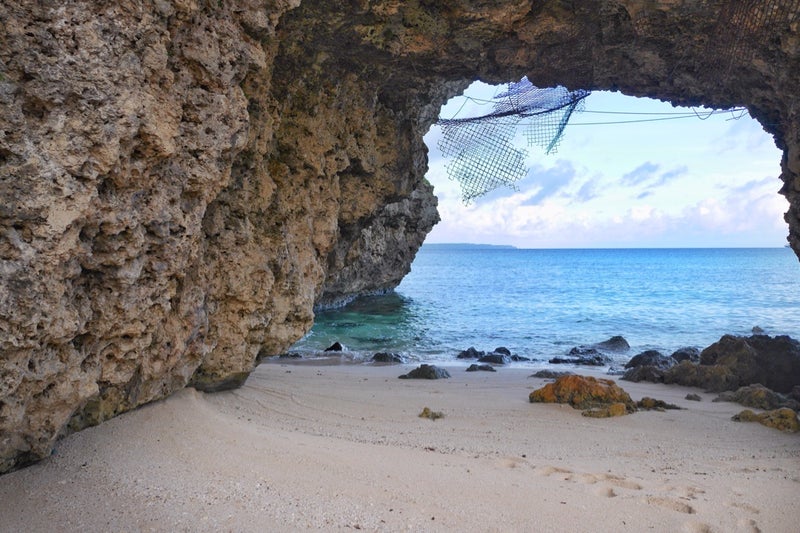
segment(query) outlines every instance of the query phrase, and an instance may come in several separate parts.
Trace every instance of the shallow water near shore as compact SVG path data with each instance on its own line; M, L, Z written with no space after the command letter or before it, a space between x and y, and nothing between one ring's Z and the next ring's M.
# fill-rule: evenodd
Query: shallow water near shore
M546 365L550 358L567 354L572 347L596 343L621 334L632 346L626 353L609 353L620 365L642 350L655 349L667 354L683 346L706 347L725 334L750 335L755 327L770 335L789 335L800 339L800 293L791 289L800 285L800 263L789 248L733 249L584 249L536 250L466 245L424 245L417 254L411 272L394 292L386 295L361 298L342 308L317 312L313 330L290 350L306 357L325 356L344 361L368 361L375 352L398 352L413 361L451 362L459 352L471 346L487 352L504 345L513 353L532 359L531 365ZM338 341L346 348L343 354L323 354L323 349Z

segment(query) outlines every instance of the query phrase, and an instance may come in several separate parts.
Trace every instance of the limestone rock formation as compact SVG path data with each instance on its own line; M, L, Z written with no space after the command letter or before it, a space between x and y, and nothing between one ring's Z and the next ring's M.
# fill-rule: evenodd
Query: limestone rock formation
M0 3L0 472L46 457L58 436L165 396L188 384L207 390L237 386L261 357L281 353L312 326L314 306L335 305L355 295L389 290L402 278L424 236L437 220L435 197L425 179L426 151L422 138L443 103L476 79L501 83L527 76L537 85L616 90L686 105L747 106L783 151L781 192L788 200L789 243L800 254L800 30L790 2L661 2L630 0L476 2L472 0L319 2L311 0L143 0L51 2L11 0Z
M800 384L800 342L788 336L780 336L754 335L750 337L743 337L724 335L719 341L701 351L699 364L686 360L662 373L663 382L699 387L715 392L735 390L743 386L759 383L777 392L788 393L796 386Z

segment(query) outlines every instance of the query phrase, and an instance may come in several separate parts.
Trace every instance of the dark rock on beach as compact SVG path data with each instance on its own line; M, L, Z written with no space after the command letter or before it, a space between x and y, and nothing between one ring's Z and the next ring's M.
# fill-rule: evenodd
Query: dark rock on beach
M685 360L688 360L692 362L699 362L700 358L700 349L693 347L684 347L680 348L671 354L672 359L679 363Z
M574 373L567 371L555 371L546 369L538 371L530 376L529 377L541 378L548 379L556 379L565 376L570 375L574 375Z
M472 364L465 370L468 372L483 371L496 372L496 369L492 366L488 364Z
M501 346L494 349L492 353L505 355L510 357L511 356L511 352L508 348L504 347Z
M450 378L451 376L447 370L434 365L422 364L419 367L406 374L399 376L400 379L439 379Z
M717 402L731 402L738 403L746 407L750 407L758 409L771 410L786 407L796 410L800 410L800 402L791 398L775 392L760 384L755 384L742 387L735 391L727 391L723 392L712 401Z
M402 356L400 354L387 352L379 352L374 354L371 360L376 363L397 364L401 364L406 363L406 359Z
M800 385L795 385L789 394L789 397L798 401L800 401Z
M302 355L300 353L294 352L288 352L279 355L279 359L301 359Z
M622 375L621 379L633 382L639 382L643 381L657 383L664 383L664 370L661 369L655 366L645 365L647 366L640 366L628 369Z
M627 363L623 366L627 369L635 368L645 366L651 366L663 370L665 370L675 365L676 361L670 356L666 356L655 350L647 350L636 355Z
M741 337L725 335L717 342L703 350L700 355L700 361L696 364L686 360L666 371L664 377L664 382L699 387L715 392L737 389L742 386L759 383L776 392L789 393L795 385L800 385L800 342L787 336L754 335L750 337Z
M531 358L521 356L514 354L515 355L511 355L510 359L515 362L524 362L531 361Z
M702 397L697 394L693 393L690 393L685 396L686 401L687 400L692 401L702 401Z
M605 366L611 362L611 358L595 351L594 352L583 355L571 357L554 357L549 360L549 364L571 364L589 366Z
M487 354L486 352L477 350L473 347L471 347L461 352L457 355L457 359L477 359Z
M685 386L701 388L710 392L719 392L736 389L739 385L739 380L733 373L730 368L719 365L702 365L697 363L693 363L687 360L676 365L663 373L663 382L667 384L673 383Z
M628 381L636 382L645 381L658 383L664 381L664 371L675 365L676 361L670 356L666 356L655 350L648 350L635 355L625 366L626 370L621 378Z
M331 352L333 351L340 352L344 350L344 349L343 345L339 342L335 342L330 346L323 351L327 352Z

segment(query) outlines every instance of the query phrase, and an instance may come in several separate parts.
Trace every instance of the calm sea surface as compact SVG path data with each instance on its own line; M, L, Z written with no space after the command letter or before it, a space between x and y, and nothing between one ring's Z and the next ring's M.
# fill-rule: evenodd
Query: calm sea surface
M631 351L618 357L622 363L643 349L656 349L668 354L684 345L704 348L728 333L748 336L756 325L770 335L787 334L800 339L800 264L791 249L635 249L535 250L463 245L423 245L412 266L412 271L392 294L360 299L343 308L318 312L313 330L291 349L306 356L316 355L337 340L347 348L344 358L367 360L377 351L399 352L417 361L452 361L458 352L471 346L487 351L503 345L515 353L535 360L540 365L555 356L564 355L573 347L603 341L614 335L623 335L631 345Z

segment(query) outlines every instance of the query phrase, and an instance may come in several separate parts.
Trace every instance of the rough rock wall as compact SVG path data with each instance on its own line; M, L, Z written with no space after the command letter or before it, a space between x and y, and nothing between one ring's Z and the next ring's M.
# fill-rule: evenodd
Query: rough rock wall
M57 436L167 395L188 383L208 391L240 384L259 358L282 351L311 327L314 305L332 305L357 294L391 289L405 274L419 244L437 219L435 200L424 177L426 151L421 139L443 102L477 78L500 83L526 75L537 85L619 90L694 105L747 105L784 151L781 193L789 199L790 243L800 253L800 33L797 13L785 12L786 1L741 2L661 0L425 1L204 0L84 1L11 0L0 4L0 473L48 455ZM768 20L767 31L745 24L750 20Z

